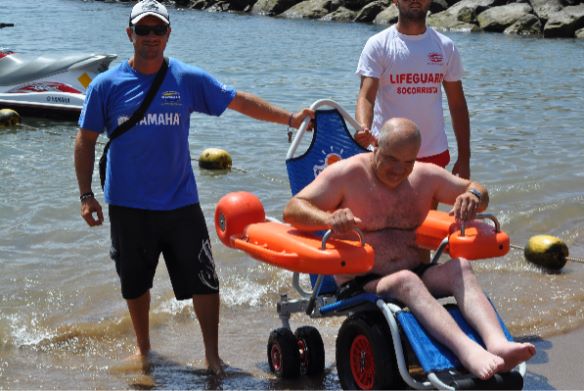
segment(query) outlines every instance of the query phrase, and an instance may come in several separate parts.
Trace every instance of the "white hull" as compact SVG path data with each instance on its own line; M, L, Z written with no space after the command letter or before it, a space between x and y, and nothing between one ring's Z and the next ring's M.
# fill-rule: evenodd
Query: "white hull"
M63 56L43 56L30 59L10 51L0 50L0 108L11 108L23 116L47 117L58 119L77 120L83 104L86 90L90 83L99 73L108 69L109 65L116 57L115 55L87 54Z
M84 100L85 94L69 93L60 93L42 92L40 93L0 93L0 108L9 108L14 110L23 116L45 117L59 119L77 120L79 116Z

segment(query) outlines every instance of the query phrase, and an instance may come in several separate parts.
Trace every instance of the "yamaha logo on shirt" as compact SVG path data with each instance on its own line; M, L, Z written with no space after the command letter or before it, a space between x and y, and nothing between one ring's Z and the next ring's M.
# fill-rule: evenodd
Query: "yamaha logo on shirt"
M144 125L165 126L180 126L180 112L165 112L163 113L146 113L142 119L138 122L138 126ZM118 125L120 125L128 120L130 118L127 116L119 116L118 119Z

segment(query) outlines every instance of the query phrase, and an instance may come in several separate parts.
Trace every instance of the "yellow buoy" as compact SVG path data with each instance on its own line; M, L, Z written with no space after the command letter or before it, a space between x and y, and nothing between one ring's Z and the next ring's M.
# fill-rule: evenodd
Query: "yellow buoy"
M206 148L201 154L199 158L199 167L206 169L230 169L232 165L232 159L229 153L223 149L215 148Z
M524 249L524 256L528 261L546 268L556 270L560 270L566 264L569 253L567 245L559 238L549 235L537 235L530 238Z
M15 111L11 109L3 108L5 109L0 109L0 127L11 127L15 126L21 122L21 118L19 114Z

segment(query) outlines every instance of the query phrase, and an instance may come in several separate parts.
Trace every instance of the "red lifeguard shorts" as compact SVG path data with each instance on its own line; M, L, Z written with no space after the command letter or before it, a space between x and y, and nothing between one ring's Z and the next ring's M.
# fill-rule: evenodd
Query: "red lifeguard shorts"
M450 161L450 155L448 150L445 150L445 151L439 154L425 157L422 158L418 158L417 161L424 162L432 163L441 167L444 168L447 166Z

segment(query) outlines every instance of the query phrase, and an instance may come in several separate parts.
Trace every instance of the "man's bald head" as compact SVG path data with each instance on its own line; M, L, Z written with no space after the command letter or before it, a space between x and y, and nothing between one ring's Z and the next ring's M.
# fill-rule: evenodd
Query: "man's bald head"
M378 140L378 145L373 154L372 159L372 167L378 179L389 188L394 188L400 185L413 171L418 152L421 144L421 138L420 133L415 123L410 120L403 118L393 118L385 123L380 132Z
M421 137L420 132L416 124L411 120L404 118L393 118L385 122L385 123L381 129L378 139L378 148L387 149L388 147L407 148L411 148L413 147L419 150L421 143Z

